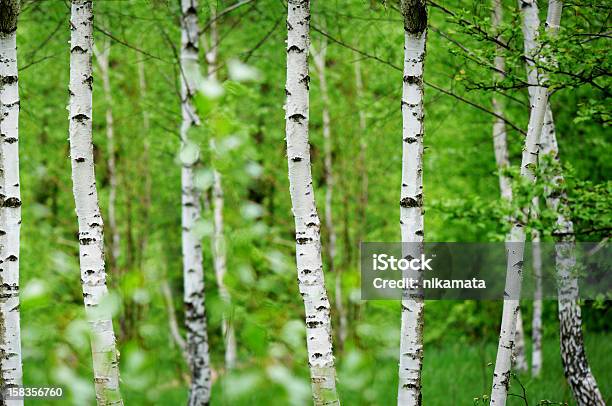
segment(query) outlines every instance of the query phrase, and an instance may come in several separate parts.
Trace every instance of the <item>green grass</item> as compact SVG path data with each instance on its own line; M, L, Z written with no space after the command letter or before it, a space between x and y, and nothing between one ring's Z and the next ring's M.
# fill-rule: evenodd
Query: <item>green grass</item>
M463 346L455 344L426 348L423 376L423 405L470 405L474 403L474 398L489 394L496 351L496 346L493 342L478 346ZM570 405L575 404L563 373L559 350L559 342L557 338L548 338L543 343L543 367L541 375L535 379L528 373L518 375L518 379L524 387L529 405L536 405L543 399L555 402L566 402ZM611 401L612 379L609 354L612 350L612 341L608 335L599 334L586 336L587 354L593 371L607 403ZM522 395L522 387L514 378L511 382L510 393ZM525 405L525 400L510 395L507 405ZM531 347L528 343L527 352L529 359Z

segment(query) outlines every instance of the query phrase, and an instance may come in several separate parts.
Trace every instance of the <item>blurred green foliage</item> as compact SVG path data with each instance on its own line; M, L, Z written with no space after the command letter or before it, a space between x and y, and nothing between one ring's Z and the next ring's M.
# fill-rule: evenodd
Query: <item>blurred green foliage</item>
M190 134L194 150L180 151L178 131L181 119L178 80L179 9L177 1L95 1L95 40L102 44L109 36L119 184L117 207L121 247L118 271L108 277L120 353L122 389L127 405L183 405L187 395L188 369L171 337L160 281L168 280L174 293L174 310L182 326L182 288L180 232L180 157L198 152L202 163L198 170L198 184L209 196L213 166L223 175L228 266L226 282L233 301L229 310L219 296L212 268L211 247L212 218L208 207L198 228L204 242L208 327L215 378L212 398L215 405L310 403L303 309L296 282L292 218L289 198L284 135L285 7L281 1L263 0L248 3L220 18L220 78L225 94L215 99L198 96L196 103L204 123ZM318 44L324 31L329 34L327 70L330 89L334 168L337 185L333 205L339 239L337 266L343 269L342 282L349 319L349 337L343 352L337 353L339 389L344 404L385 405L395 403L400 314L397 302L364 302L359 299L358 241L396 241L399 237L398 212L401 158L401 73L383 61L402 66L403 30L400 16L392 5L374 1L312 2L312 41ZM21 168L23 203L22 244L22 331L25 384L29 386L60 385L67 389L67 404L84 405L94 403L90 348L79 280L77 226L72 197L67 133L69 8L67 2L25 1L18 31L21 104ZM550 73L556 90L551 99L573 216L580 241L598 241L610 235L609 78L597 72L609 71L608 42L603 38L585 39L610 21L610 4L590 0L566 7L561 34L549 47L560 56L558 70L576 72L593 83L562 73ZM492 116L430 87L426 89L425 183L426 241L502 241L507 227L503 219L513 209L500 202L492 142ZM495 47L481 32L490 32L489 2L445 1L442 5L454 15L432 6L425 79L489 110L494 86L502 93L508 120L525 130L528 117L520 28L515 1L503 1L506 17L502 32L510 47L505 52L509 74L504 83L493 83L492 72L483 61L492 61ZM424 405L469 404L489 391L501 312L500 302L447 301L426 303L424 376ZM543 399L572 403L560 364L555 302L544 302L544 365L542 378L520 377L532 405ZM609 301L583 305L588 356L605 397L611 397ZM324 203L322 104L317 80L311 80L310 135L314 187L320 214ZM107 214L109 185L105 133L105 102L97 77L94 92L94 136L97 178L103 213ZM238 339L238 369L224 372L221 314L231 313ZM359 215L362 174L357 163L361 139L367 143L368 204L364 221ZM241 60L259 72L259 80L244 83L228 80L231 60ZM523 134L508 127L509 156L515 168L520 160ZM360 60L366 93L359 99L354 78L354 62ZM526 333L529 338L532 305L528 297L523 306ZM138 61L145 63L146 93L138 86ZM151 206L146 205L145 174L152 177ZM471 57L439 33L455 38L475 54ZM366 111L367 132L359 130L358 110ZM543 187L521 188L523 201ZM550 218L544 213L538 229L551 230ZM201 27L211 18L207 6L201 7ZM379 59L368 58L340 44L354 47ZM333 298L333 275L327 275L328 290ZM510 397L509 405L522 405L520 398ZM219 10L234 3L219 0ZM146 139L150 145L148 157L143 154ZM513 382L510 391L518 393L520 387ZM151 120L146 132L143 114Z

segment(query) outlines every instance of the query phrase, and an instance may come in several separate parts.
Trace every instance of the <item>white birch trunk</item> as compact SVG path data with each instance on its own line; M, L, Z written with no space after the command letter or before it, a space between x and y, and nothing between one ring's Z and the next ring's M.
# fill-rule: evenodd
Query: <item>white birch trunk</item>
M286 134L290 192L296 232L296 258L299 290L304 302L307 333L307 346L314 405L339 405L336 389L336 375L334 357L332 347L332 332L330 312L330 304L325 287L321 253L320 222L316 208L312 180L308 131L309 105L309 72L308 68L310 5L310 0L289 0L287 25L288 33L287 45L286 116Z
M538 7L536 0L519 0L519 6L523 17L522 26L522 30L524 38L524 49L527 60L526 67L529 87L528 88L530 100L530 104L533 105L533 100L535 87L538 83L538 73L535 67L536 50L538 33L540 23ZM536 284L534 294L534 312L532 322L533 351L532 352L532 376L538 376L542 367L542 355L541 351L542 341L542 333L541 264L541 253L539 245L539 231L532 234L534 246L533 256L534 274L536 277ZM554 131L550 105L547 103L542 133L541 142L551 130ZM534 212L531 217L537 217L538 198L534 198L532 209Z
M361 186L360 197L360 221L358 242L361 243L366 234L367 226L368 183L369 183L366 159L367 161L367 148L368 148L366 132L367 128L367 121L365 109L358 107L359 124L360 135L359 133L360 147L359 157L360 167ZM363 100L364 94L364 88L360 62L358 59L354 65L355 72L356 90L357 100Z
M15 0L3 0L0 9L4 14L0 17L0 186L0 200L2 204L0 208L0 376L2 384L1 391L22 386L22 376L19 299L19 272L21 203L19 172L19 131L18 131L20 104L18 85L18 73L16 39L17 20L19 11L19 2ZM23 400L5 400L6 405L23 405Z
M221 174L217 170L213 170L213 222L214 226L213 241L213 251L215 274L220 296L225 303L227 309L231 308L231 297L224 281L227 272L226 249L226 242L224 232L224 220L223 215L224 199ZM235 333L230 313L226 310L223 315L222 324L222 331L225 338L225 363L226 369L230 370L235 368L237 353Z
M548 207L557 215L556 226L553 234L558 242L555 247L556 253L556 265L559 283L558 291L560 330L560 350L566 377L576 400L579 405L603 405L604 402L596 381L590 369L584 347L580 306L578 302L578 285L576 279L570 276L575 261L573 224L569 216L570 212L563 187L565 182L561 170L553 116L549 103L547 105L541 142L542 154L557 163L553 169L556 173L552 178L544 181L553 185L546 190L546 200ZM538 48L538 32L539 20L536 0L523 0L519 2L523 14L523 28L525 53L527 58L528 79L530 84L543 80L534 67L535 52ZM533 95L530 86L530 98ZM536 372L534 360L534 376Z
M406 244L402 252L405 257L419 258L423 252L424 231L423 188L422 173L423 169L424 103L424 88L423 77L426 52L427 20L427 10L424 0L402 0L402 8L405 32L403 86L401 107L403 127L402 136L402 181L400 199L400 217L401 241ZM400 353L399 364L398 405L422 405L421 380L423 353L423 330L424 300L421 292L404 296L401 306ZM420 272L408 277L421 278Z
M150 165L150 118L148 110L144 102L147 96L147 87L145 69L143 60L139 58L137 65L139 81L140 95L143 125L143 154L142 158L144 170L144 197L143 202L145 217L148 218L151 206L152 192L152 183ZM146 258L146 254L148 246L149 238L148 232L144 231L141 237L140 252L141 250L141 259Z
M501 197L509 202L512 200L512 189L511 180L505 173L509 166L509 161L507 143L507 136L504 119L500 118L504 115L503 107L500 101L494 96L492 99L493 111L499 116L495 120L493 126L493 139L495 156L498 172L499 182ZM528 367L525 355L525 347L523 323L520 306L517 315L517 325L515 337L515 346L513 355L515 368L520 371L527 371ZM492 27L496 35L499 27L503 20L503 11L501 0L492 0ZM500 81L504 79L505 63L505 59L501 54L502 50L500 46L497 46L497 53L495 57L494 64L496 71L493 75ZM511 236L507 235L507 240Z
M187 332L187 346L191 375L191 383L188 404L194 406L208 405L210 401L211 375L205 304L205 294L202 249L202 244L194 228L201 217L200 193L194 183L194 167L196 163L183 160L181 172L182 192L182 241L184 292L185 320ZM182 122L180 132L182 148L190 148L189 131L192 126L200 125L200 121L192 102L196 89L196 82L200 68L198 56L199 50L199 31L197 9L197 0L181 0L181 50L180 54L181 72L181 100Z
M545 188L546 200L549 208L556 216L556 223L552 234L555 238L556 266L558 286L558 312L560 324L560 351L565 374L568 383L579 406L603 406L605 403L589 365L584 346L578 281L574 273L576 269L575 236L566 194L564 188L565 180L560 168L559 151L552 122L550 126L551 132L543 136L542 143L542 154L547 155L555 162L556 172L551 179L547 179L552 186Z
M519 301L521 290L525 236L524 225L521 220L520 215L513 219L510 241L507 245L507 270L505 288L505 295L499 341L493 380L491 398L491 405L499 406L505 405L510 381L512 354L516 329L516 319L519 308ZM548 89L541 82L534 90L527 134L522 156L520 172L521 177L530 182L535 181L535 168L537 164L539 145L548 98ZM562 3L556 0L549 0L549 6L547 24L548 33L554 34L558 29L561 15ZM529 208L522 209L528 212Z
M224 200L222 180L222 176L215 167L213 159L212 163L213 177L213 197L212 201L213 211L213 220L214 230L212 242L213 258L216 280L218 287L220 296L225 303L225 308L230 310L232 305L231 296L226 286L224 281L227 270L227 264L226 243L224 231L224 218L223 214ZM229 370L234 369L237 357L237 346L231 314L226 310L222 317L222 332L225 339L225 367ZM211 18L213 21L210 27L210 45L206 53L206 58L208 66L208 76L212 79L216 79L218 56L219 37L215 6L211 4ZM210 142L211 150L215 151L214 134Z
M119 368L111 313L107 306L103 305L108 296L104 256L103 222L100 211L95 179L92 134L92 83L93 9L91 0L72 0L71 25L69 127L73 190L79 227L79 245L81 277L85 307L91 331L91 339L96 397L99 405L123 405L119 389Z
M542 265L540 241L540 233L536 230L532 230L532 262L535 282L532 327L532 376L536 377L540 374L542 366L542 277ZM534 210L534 217L537 216L538 206L536 197L533 204L532 210Z
M328 254L329 272L335 274L335 305L338 315L339 322L338 335L338 344L341 351L344 347L346 337L346 330L347 318L342 296L342 267L335 268L336 248L337 237L333 217L333 200L334 180L332 154L333 146L331 135L330 103L326 72L326 61L327 41L323 40L321 44L321 49L317 52L314 46L311 46L313 57L319 78L319 82L322 100L322 121L324 145L324 173L326 186L325 201L325 221L328 234Z
M93 50L102 80L103 90L106 103L105 119L106 121L106 136L108 153L107 163L109 182L109 196L108 209L109 231L111 235L110 260L112 266L111 270L116 273L118 268L118 261L120 253L120 235L117 227L116 212L117 181L116 168L114 127L113 108L113 100L110 79L109 59L110 57L110 43L100 51L94 45Z

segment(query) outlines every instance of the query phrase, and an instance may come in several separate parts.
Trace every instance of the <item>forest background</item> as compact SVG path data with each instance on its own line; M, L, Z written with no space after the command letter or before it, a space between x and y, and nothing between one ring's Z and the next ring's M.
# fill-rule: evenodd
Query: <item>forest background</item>
M302 303L296 284L293 230L284 138L286 4L277 0L252 0L215 17L218 29L218 79L225 82L236 59L259 71L255 82L227 81L218 119L192 134L203 156L199 182L211 198L214 167L223 177L227 272L224 280L232 299L230 307L221 299L212 264L213 213L208 205L198 229L203 240L208 328L214 376L212 404L308 404L310 400ZM105 224L108 257L114 233L119 236L119 255L108 263L109 308L113 311L120 355L121 388L126 404L185 404L189 372L171 326L183 326L182 289L179 128L181 119L179 89L180 8L177 1L97 1L94 5L95 42L100 52L108 50L109 95L104 92L100 64L94 59L94 138L97 182ZM403 45L403 19L392 3L354 0L312 2L311 40L317 50L325 49L335 187L331 206L338 238L334 270L341 270L342 297L348 319L345 345L335 342L340 397L345 404L383 405L395 403L400 320L399 302L360 301L358 257L360 241L399 241L398 209L401 160L401 72ZM22 200L21 317L25 386L64 386L75 405L94 402L89 341L79 277L77 228L71 187L67 117L69 62L69 1L24 1L17 31L21 103L20 138ZM504 219L508 209L500 197L492 140L491 95L503 100L511 164L518 166L529 113L527 91L515 77L525 77L519 10L515 1L503 1L505 17L501 28L509 79L496 83L491 68L496 46L481 33L492 32L489 1L440 1L431 5L427 48L425 104L425 225L427 241L503 241L507 228ZM612 7L604 1L566 1L558 49L560 73L550 74L555 91L551 100L578 241L602 241L612 229L609 130L609 30ZM501 314L501 301L427 301L425 313L424 404L473 404L473 399L489 393ZM540 401L573 402L560 362L556 301L544 301L544 359L541 377L519 374L510 391L520 395L524 386L530 405ZM605 399L612 397L608 300L583 302L583 321L588 357ZM315 65L311 60L310 129L314 187L321 217L325 209L324 141L322 131L323 99ZM238 362L232 371L225 370L222 325L224 314L230 314L236 333ZM211 15L237 4L221 0L213 5L203 1L199 17L206 43L210 41ZM115 158L116 192L116 227L109 231L110 157ZM526 297L522 309L529 356L532 301ZM106 113L110 107L114 120L114 151L109 150ZM325 279L332 299L337 287L333 273ZM537 225L546 236L552 226L545 215ZM510 396L508 404L524 404L524 400ZM339 325L338 315L332 312L335 329ZM329 241L323 226L323 246ZM209 149L211 136L217 147ZM355 78L358 69L363 85Z

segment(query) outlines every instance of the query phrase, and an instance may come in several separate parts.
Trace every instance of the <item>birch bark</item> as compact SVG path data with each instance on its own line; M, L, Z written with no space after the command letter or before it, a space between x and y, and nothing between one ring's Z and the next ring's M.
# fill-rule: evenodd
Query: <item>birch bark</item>
M423 187L422 173L423 169L424 95L423 76L426 51L427 21L427 8L424 0L402 0L401 4L404 21L405 39L402 102L401 101L403 126L402 137L402 180L400 200L400 218L401 238L404 243L403 253L404 257L419 258L423 251L424 232ZM400 352L399 363L398 405L422 405L421 377L423 354L423 327L424 301L421 291L404 296L401 306ZM420 279L422 275L418 274L408 276Z
M535 229L532 233L532 262L535 280L534 293L533 315L532 322L532 376L539 376L542 366L542 265L540 241L540 233ZM537 198L534 198L534 203L532 209L536 214L538 210L537 203Z
M491 404L496 406L505 405L510 381L512 351L514 346L514 338L516 331L516 318L518 313L522 279L521 275L524 256L525 232L522 217L528 213L523 213L523 216L517 216L513 220L510 241L507 245L507 269L505 287L505 293L499 341L494 373L491 396ZM548 98L548 90L545 83L541 83L534 87L532 103L527 134L522 156L520 172L521 177L529 182L533 182L535 178L535 171L539 150L539 145ZM551 34L557 33L561 15L562 3L556 0L549 0L549 5L547 21L547 31ZM528 212L530 208L524 208L522 212Z
M22 386L22 370L20 337L19 284L20 228L21 220L21 203L19 172L19 121L20 104L18 85L18 73L16 39L17 22L19 11L19 0L0 0L0 74L0 200L2 204L0 208L0 287L0 378L2 384L1 390ZM23 405L23 400L11 400L4 402L8 405Z
M226 309L231 309L231 297L224 280L227 272L227 264L226 243L224 231L224 217L223 213L224 203L224 197L222 179L221 173L215 167L214 159L212 160L213 182L212 200L213 212L213 224L214 228L212 244L215 274L220 296L226 305ZM231 313L226 310L222 317L222 332L225 339L225 366L229 371L235 367L237 356L237 346L234 328L232 321ZM206 54L206 58L208 66L208 77L216 80L218 65L219 34L215 6L211 5L211 16L212 22L210 26L210 43ZM212 152L216 150L213 133L210 144Z
M296 259L299 289L304 301L307 333L307 346L314 405L340 405L336 390L336 375L332 344L332 332L330 312L330 305L325 287L321 255L320 222L316 207L312 180L308 131L309 105L309 72L308 68L310 5L310 0L289 0L287 25L288 35L286 52L287 58L286 103L285 107L287 152L291 200L296 230Z
M368 181L369 183L366 159L367 161L367 139L366 135L367 121L365 110L360 106L358 111L359 121L359 128L360 132L359 136L360 142L360 151L359 156L361 181L360 206L360 218L361 224L359 228L359 238L356 240L361 243L365 237L367 228L367 215L368 193ZM360 62L358 59L354 65L355 72L356 90L357 100L363 100L364 94L364 88Z
M574 273L576 269L575 242L573 223L570 217L570 211L564 186L565 180L560 168L558 147L554 131L554 125L550 125L551 132L543 136L542 143L542 156L547 156L555 163L553 167L555 172L552 178L546 180L550 186L545 188L547 206L556 215L556 223L553 232L555 239L556 267L558 286L558 315L560 323L560 351L565 374L568 383L579 406L604 406L605 403L589 365L584 346L578 281Z
M201 216L200 193L194 183L194 170L197 160L183 159L181 171L182 193L182 243L184 290L185 321L187 332L187 346L191 375L191 385L189 393L188 405L193 406L209 405L210 401L211 374L205 305L205 291L201 240L194 229ZM192 102L196 89L196 82L200 68L198 56L199 52L199 32L197 8L197 0L181 0L181 49L180 53L181 75L181 100L182 122L180 130L181 146L183 151L193 148L189 136L189 131L192 127L201 124Z
M142 155L144 178L143 216L147 224L151 207L152 191L152 185L151 172L149 164L150 160L150 118L148 110L144 102L147 97L147 86L144 62L140 58L137 64L140 94L144 136L143 141L143 157ZM148 246L149 238L148 231L141 232L139 248L141 253L140 258L142 267L144 263L143 259L145 258Z
M79 228L79 246L81 277L85 308L91 330L91 340L96 398L99 405L123 405L119 387L119 367L111 314L108 306L103 304L108 300L104 255L103 223L100 211L95 179L92 134L92 86L93 8L91 0L72 0L71 15L70 81L69 128L73 189Z
M547 104L541 142L542 156L549 158L543 162L555 163L552 168L553 175L552 179L545 179L546 189L546 203L556 216L556 225L553 235L557 242L555 246L557 275L559 280L558 295L559 304L558 311L560 323L560 350L566 378L579 405L603 405L604 401L589 365L584 347L580 306L578 302L578 281L570 275L575 259L574 247L575 239L570 213L563 187L565 182L561 168L553 116L551 106ZM530 84L545 80L544 75L538 75L534 61L538 47L538 29L539 23L537 2L533 0L523 0L518 2L523 14L523 23L524 45L527 62L528 79ZM532 87L530 85L530 97L533 97ZM534 375L540 371L535 369L534 360Z
M493 139L495 156L498 172L499 182L501 197L509 202L512 200L512 187L511 180L505 173L509 166L509 161L507 143L507 135L504 121L502 118L504 114L503 107L500 101L495 96L492 99L493 110L498 116L495 120L493 126ZM515 368L520 371L527 371L528 367L525 355L525 348L523 324L520 306L517 315L517 325L515 337L515 347L513 355ZM492 0L492 27L498 39L501 39L497 32L503 20L503 11L501 0ZM505 60L501 53L501 47L497 46L494 66L496 70L493 75L500 81L504 79L505 75ZM507 235L507 239L511 236Z
M338 344L341 351L344 347L344 343L346 338L346 326L347 320L342 297L342 280L341 273L342 267L335 268L336 250L336 244L337 238L333 215L333 197L334 185L333 160L332 156L333 142L331 136L330 102L326 71L326 63L327 41L323 39L321 45L319 52L312 44L311 48L315 65L318 75L322 101L322 121L324 145L324 174L326 186L325 197L325 221L328 234L328 256L329 270L335 277L335 306L338 313L339 322L338 335Z
M109 231L111 235L110 260L112 273L117 273L118 267L118 261L120 253L120 235L117 227L116 212L117 182L116 169L114 125L113 108L113 100L110 79L109 59L110 57L110 44L107 44L100 52L94 44L93 50L100 73L106 105L105 117L106 123L106 136L108 153L107 163L109 182L109 196L108 209Z

